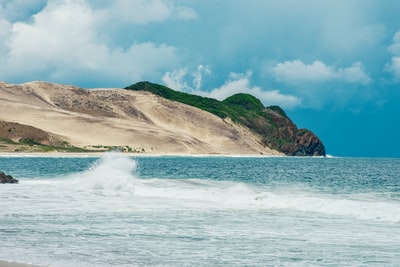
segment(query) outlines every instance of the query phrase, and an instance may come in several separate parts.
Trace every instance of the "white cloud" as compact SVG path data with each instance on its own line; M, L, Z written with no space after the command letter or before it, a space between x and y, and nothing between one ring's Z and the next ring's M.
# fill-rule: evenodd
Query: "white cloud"
M273 90L265 91L258 87L251 84L251 80L252 72L247 72L249 73L243 74L231 73L229 79L220 87L215 89L210 92L199 92L204 96L210 97L222 100L232 95L239 93L245 93L250 94L260 99L265 106L274 105L278 105L284 108L291 109L295 108L301 104L301 99L298 98L292 95L287 95L281 94L279 90Z
M315 61L311 64L306 64L299 60L294 60L276 64L272 69L272 73L277 81L293 84L306 82L310 83L314 83L332 81L340 81L350 83L368 84L372 79L365 73L364 68L361 62L354 62L351 67L336 69L327 65L320 61Z
M391 62L386 65L386 70L392 73L394 76L396 80L400 80L400 31L399 31L394 35L393 40L393 44L389 46L388 50L392 55Z
M172 89L179 91L186 91L190 88L187 83L184 79L187 74L187 69L185 68L179 68L181 69L176 69L171 72L166 72L163 77L162 80L166 86Z
M197 71L193 73L192 72L193 79L193 83L192 81L195 90L200 90L202 85L203 77L204 75L208 76L211 75L211 71L208 65L205 66L201 64L197 66Z
M99 26L102 19L101 15L95 11L83 0L59 0L49 2L47 6L40 12L33 16L33 23L19 22L13 24L7 42L7 53L2 53L7 65L0 66L0 70L5 77L13 78L25 74L24 79L49 79L53 81L67 80L71 82L84 79L93 81L100 80L118 81L122 85L144 78L159 77L159 74L179 60L175 47L163 44L159 45L150 42L142 43L135 43L125 49L118 47L109 47L99 37L100 31ZM0 25L5 24L0 21ZM4 32L0 30L0 35Z
M166 72L163 77L163 81L165 85L175 90L186 92L216 99L221 100L238 93L245 93L250 94L260 99L265 106L274 105L278 105L284 108L293 109L301 104L301 99L298 98L292 95L281 94L279 90L274 90L264 91L260 87L251 85L251 80L252 72L242 73L237 73L231 72L227 81L221 86L210 91L206 91L202 86L203 79L211 74L210 66L206 65L198 65L196 71L190 71L186 68L176 69L171 72Z
M389 52L393 54L393 55L400 56L400 31L399 31L394 35L393 39L393 43L390 47L389 45Z
M182 68L176 69L172 71L166 72L161 80L165 83L165 85L175 90L181 91L190 92L201 90L202 85L204 76L208 76L211 75L211 71L210 66L206 65L199 64L195 70L191 71L186 68Z
M194 9L186 7L179 6L175 8L174 12L174 16L178 19L188 20L189 19L195 19L197 18L197 14Z
M278 63L272 70L274 75L277 80L290 83L294 83L306 81L309 82L317 82L329 80L333 78L333 71L327 66L323 63L319 61L315 61L311 64L307 65L298 59L293 61L286 61L282 63Z
M338 69L337 73L336 74L336 79L350 83L354 83L367 84L371 81L371 78L364 72L364 68L361 62L354 62L351 67L346 68L342 69Z
M187 7L181 6L175 6L172 2L161 0L118 0L115 1L110 13L110 19L117 17L123 19L124 21L136 24L144 24L154 22L160 22L164 21L168 19L193 19L197 18L196 12L192 9Z
M95 45L95 33L94 29L96 21L95 15L89 7L82 1L74 1L66 1L50 2L42 12L35 15L33 23L18 22L13 25L13 32L11 37L10 54L14 63L24 65L23 59L30 59L32 64L38 64L33 61L40 61L47 62L61 60L70 64L82 56L89 57L86 61L90 61L90 56L99 53L102 48Z
M399 80L400 78L400 57L395 56L391 58L391 63L389 64L387 69L392 72L395 78L395 79Z

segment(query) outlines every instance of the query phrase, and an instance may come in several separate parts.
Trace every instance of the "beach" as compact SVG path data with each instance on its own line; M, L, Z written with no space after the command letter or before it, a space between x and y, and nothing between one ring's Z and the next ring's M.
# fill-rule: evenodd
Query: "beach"
M39 265L26 263L14 262L10 261L0 260L0 267L44 267L43 265Z

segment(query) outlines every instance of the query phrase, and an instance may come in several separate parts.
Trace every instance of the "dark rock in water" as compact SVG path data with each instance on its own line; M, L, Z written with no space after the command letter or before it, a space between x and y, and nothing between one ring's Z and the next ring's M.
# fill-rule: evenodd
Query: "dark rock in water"
M11 183L18 183L18 180L14 178L10 175L6 175L5 173L1 172L0 173L0 184Z

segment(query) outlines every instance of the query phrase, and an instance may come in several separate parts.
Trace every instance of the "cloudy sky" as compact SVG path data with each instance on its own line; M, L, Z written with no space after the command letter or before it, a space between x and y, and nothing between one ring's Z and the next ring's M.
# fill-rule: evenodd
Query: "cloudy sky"
M20 83L39 80L75 85L87 88L102 87L124 87L142 80L164 84L174 89L221 99L239 92L250 93L261 99L265 105L281 105L299 127L309 128L324 141L328 153L337 156L400 156L400 21L399 17L400 1L396 0L247 0L55 0L0 0L0 80L11 83Z

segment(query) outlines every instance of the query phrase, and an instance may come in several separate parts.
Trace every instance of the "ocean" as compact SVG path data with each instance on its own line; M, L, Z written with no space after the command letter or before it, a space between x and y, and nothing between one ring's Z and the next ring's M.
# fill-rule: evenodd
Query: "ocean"
M150 156L130 157L120 154L109 153L102 157L82 156L76 157L0 156L0 170L20 180L19 184L0 184L0 259L51 266L400 266L400 159L370 158L305 158L283 157L202 157Z

